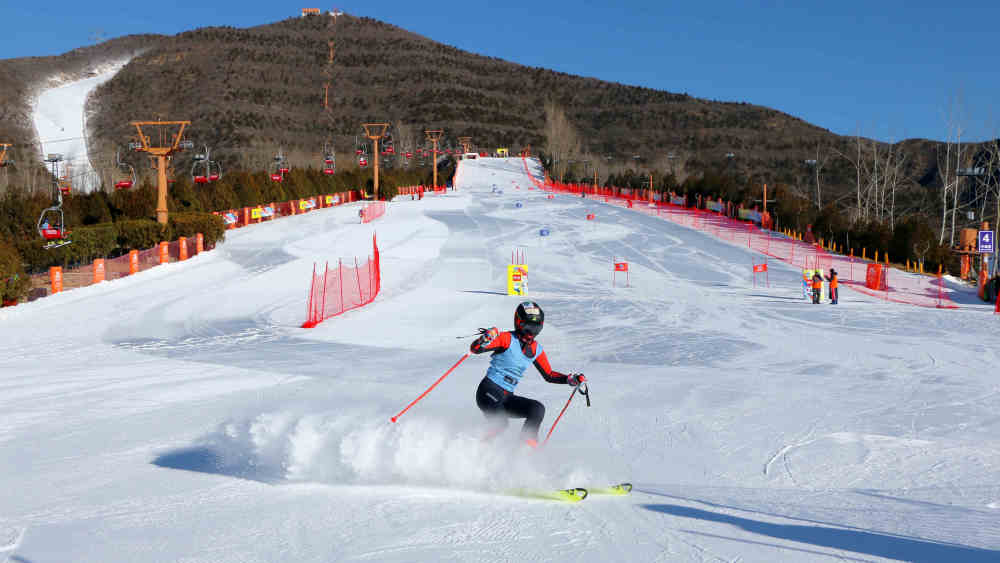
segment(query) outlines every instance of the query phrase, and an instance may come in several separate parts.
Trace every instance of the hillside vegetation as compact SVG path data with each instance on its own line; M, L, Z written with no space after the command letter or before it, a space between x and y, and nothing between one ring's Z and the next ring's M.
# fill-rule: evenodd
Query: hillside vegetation
M279 149L293 167L319 166L325 144L336 150L339 171L356 167L355 152L364 122L390 121L397 154L425 145L424 129L444 129L443 146L457 147L458 136L469 136L482 151L508 146L513 153L530 145L554 176L567 180L591 180L596 166L601 184L638 185L653 175L654 187L728 198L753 206L766 182L777 200L768 206L783 225L800 230L817 222L828 238L848 237L848 229L895 231L896 223L919 221L933 231L923 237L950 245L953 230L974 225L993 208L997 181L976 187L954 175L955 167L985 164L1000 152L983 145L950 145L963 150L942 169L949 145L921 139L889 144L838 135L771 108L745 103L702 100L688 95L631 86L529 67L463 51L376 20L345 15L336 19L323 15L240 29L229 27L204 28L171 36L124 37L55 57L0 60L0 100L0 141L6 135L32 158L28 97L52 76L80 75L99 62L134 56L116 77L99 87L89 101L92 161L97 170L113 170L114 154L134 138L131 120L163 119L192 121L185 135L199 147L208 146L226 170L267 171ZM174 175L190 174L190 154L174 157ZM148 177L148 161L134 152L124 157ZM324 84L331 82L329 109L324 109ZM966 218L965 207L980 208L973 221ZM401 168L405 160L397 155L387 167ZM940 220L948 207L964 210L946 215L947 225ZM328 59L330 40L336 48L332 65Z

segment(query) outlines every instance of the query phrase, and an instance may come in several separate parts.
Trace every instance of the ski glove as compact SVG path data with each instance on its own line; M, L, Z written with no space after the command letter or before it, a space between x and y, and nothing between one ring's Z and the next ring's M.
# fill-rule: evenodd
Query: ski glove
M497 327L492 327L488 329L482 328L479 329L480 336L479 341L483 344L488 344L494 340L499 336L499 331Z
M577 386L581 383L586 381L585 375L581 373L582 374L569 374L567 377L567 384L571 386Z

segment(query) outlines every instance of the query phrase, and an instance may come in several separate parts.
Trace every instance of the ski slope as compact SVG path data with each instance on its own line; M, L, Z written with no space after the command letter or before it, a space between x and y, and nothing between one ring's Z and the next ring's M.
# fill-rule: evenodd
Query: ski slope
M654 217L582 199L532 191L519 159L465 160L457 192L391 203L384 219L359 225L356 205L331 208L231 232L215 251L127 278L0 310L0 335L7 351L0 360L0 560L23 562L640 561L1000 561L1000 423L996 317L980 309L944 311L886 303L844 289L840 305L812 305L801 298L799 272L772 262L769 288L752 287L748 250ZM530 297L544 307L547 323L539 338L556 370L587 373L593 404L573 401L545 449L527 453L518 442L516 423L493 443L482 442L484 424L473 397L489 359L473 355L395 424L387 421L464 355L476 327L510 328L518 297L504 295L504 270L516 245L524 246L530 269ZM374 230L382 253L382 292L373 304L302 330L312 263L367 255ZM636 485L631 497L593 496L575 505L504 495L515 487L587 487L625 481ZM517 391L547 404L546 431L569 392L528 372ZM632 288L610 288L612 255L629 260Z
M127 59L98 66L91 71L92 76L43 90L37 95L33 109L33 122L41 147L42 160L49 154L61 154L64 160L59 173L65 176L69 165L69 175L74 190L85 193L98 189L102 183L92 166L87 142L88 134L86 110L86 103L89 96L97 87L114 77L131 59ZM59 81L54 77L53 82Z

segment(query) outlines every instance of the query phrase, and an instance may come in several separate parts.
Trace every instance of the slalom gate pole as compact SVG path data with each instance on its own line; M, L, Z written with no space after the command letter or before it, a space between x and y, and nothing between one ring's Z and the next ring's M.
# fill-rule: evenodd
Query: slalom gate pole
M581 384L585 390L581 390L581 386L574 387L572 393L559 414L553 423L548 432L545 439L542 444L544 446L548 441L555 428L570 404L577 393L584 394L587 399L588 406L590 406L589 393L589 389L587 388L585 383Z
M469 357L469 353L467 352L448 370L436 381L416 399L409 404L401 412L390 418L391 422L395 423L403 414L428 394L455 369L466 359Z

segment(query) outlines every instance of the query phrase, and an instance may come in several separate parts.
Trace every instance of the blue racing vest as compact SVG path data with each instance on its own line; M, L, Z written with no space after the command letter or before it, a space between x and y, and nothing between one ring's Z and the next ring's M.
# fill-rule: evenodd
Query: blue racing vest
M507 391L512 393L527 369L542 352L542 347L538 343L535 355L531 357L526 356L522 351L521 343L512 332L511 337L511 344L505 352L493 354L486 376L488 379Z

